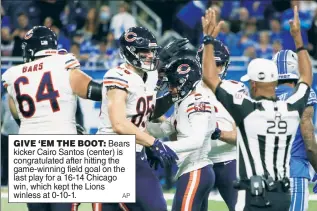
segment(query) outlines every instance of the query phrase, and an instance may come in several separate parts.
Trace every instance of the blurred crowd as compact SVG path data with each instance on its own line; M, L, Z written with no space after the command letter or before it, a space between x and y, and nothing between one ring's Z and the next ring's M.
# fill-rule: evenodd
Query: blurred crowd
M294 0L284 1L278 0L252 1L248 0L230 1L203 0L189 3L178 12L175 27L182 34L190 38L192 43L200 44L202 36L200 26L200 19L201 15L197 7L203 12L203 8L208 7L213 7L217 12L218 18L226 21L218 38L226 44L230 50L232 56L246 56L252 59L258 57L270 59L276 52L282 49L289 49L296 50L289 31L289 21L293 16L292 8L296 5L298 5L304 42L310 53L313 58L317 59L317 2L309 0L302 1ZM197 21L194 21L196 17Z
M173 29L183 36L188 38L195 47L199 46L202 36L201 32L200 19L206 7L216 8L218 18L226 21L218 38L224 42L230 50L232 56L245 56L251 59L256 57L271 58L273 54L282 49L294 49L294 45L290 35L288 21L293 15L290 8L296 4L299 8L304 42L313 58L317 59L317 11L317 1L297 1L293 0L285 1L277 0L253 1L249 0L225 1L212 0L190 1L175 1L171 2L164 0L160 2L147 0L143 2L160 16L163 22L163 30ZM36 25L44 25L51 28L58 35L59 46L74 54L80 59L83 66L93 63L97 66L108 69L119 64L121 60L118 50L118 39L123 31L129 27L137 25L137 18L143 19L152 26L154 22L142 11L136 18L132 16L129 9L131 2L118 2L119 9L115 13L109 6L109 0L99 0L100 6L92 6L84 3L87 1L69 0L40 0L20 1L2 0L1 5L1 16L2 20L1 37L1 56L22 56L21 47L22 39L27 31Z
M136 20L129 12L129 4L124 2L120 2L118 12L114 14L105 0L100 7L90 7L86 5L81 1L51 0L15 1L9 1L3 0L1 4L2 27L1 32L1 52L2 56L22 56L21 45L22 40L27 31L36 25L43 25L52 29L58 37L58 48L66 50L76 55L80 60L83 66L91 62L95 63L96 65L107 69L117 65L121 62L118 51L117 45L117 41L123 31L128 28L136 25Z

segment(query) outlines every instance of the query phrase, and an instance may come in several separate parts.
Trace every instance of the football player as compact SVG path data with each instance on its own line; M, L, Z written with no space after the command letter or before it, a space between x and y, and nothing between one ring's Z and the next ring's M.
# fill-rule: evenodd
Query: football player
M211 138L215 141L212 141L212 148L209 155L214 164L213 166L215 173L215 186L224 200L230 211L234 211L235 206L237 199L237 191L233 186L233 181L236 180L236 149L235 145L236 137L236 126L232 117L220 102L216 98L213 92L201 81L197 86L197 90L204 93L209 96L209 100L216 110L217 128ZM232 92L240 92L248 95L248 89L243 83L231 80L224 80L226 76L230 59L230 54L227 47L219 40L215 40L214 47L214 51L215 59L219 76L222 80L227 90L232 90ZM197 58L202 62L202 55L204 47L202 44L197 53Z
M54 32L48 28L43 26L36 26L26 33L22 45L24 64L19 65L9 68L2 76L2 81L10 96L9 101L9 105L12 115L20 126L19 130L19 134L77 134L75 116L77 104L77 96L97 100L101 100L101 85L92 81L92 79L80 70L80 65L77 59L72 55L63 50L57 50L57 38ZM69 203L28 203L28 207L29 211L47 211L70 210L72 205Z
M119 40L120 53L126 62L118 67L109 70L105 75L103 81L102 107L101 108L99 128L97 134L136 134L136 203L122 204L124 203L114 204L102 204L102 210L117 210L119 205L123 210L140 210L163 211L167 210L167 206L165 201L160 183L158 179L145 158L144 147L149 147L152 156L161 161L162 164L171 165L178 158L174 151L157 139L145 132L146 123L155 105L155 94L154 87L147 84L147 71L156 71L158 58L157 49L158 47L156 39L150 31L142 27L131 27L122 34Z
M314 106L317 102L316 93L311 89L305 110L301 118L301 122L291 149L290 171L291 183L291 205L290 210L303 211L308 209L309 194L308 183L310 179L309 166L309 160L317 173L317 157L313 155L312 146L307 145L306 148L303 139L309 140L316 143L316 139L314 135L314 126L312 122L314 111ZM276 90L276 94L280 100L285 101L290 96L291 96L297 83L299 78L298 73L298 58L297 54L290 50L281 50L273 56L273 61L277 64L279 75L278 86Z
M168 79L169 89L174 105L174 114L168 119L160 123L148 123L147 128L148 132L156 137L165 137L177 132L177 141L163 142L169 147L176 152L179 158L178 165L178 171L176 175L177 181L177 187L173 202L172 211L184 210L189 211L196 211L205 210L208 206L208 197L214 183L214 173L212 167L212 161L208 156L211 146L210 138L216 127L216 120L214 112L214 108L210 103L207 96L195 90L196 85L201 79L200 65L197 59L184 56L178 57L166 66L166 75ZM150 156L149 159L154 166L157 163ZM201 205L207 205L204 209Z

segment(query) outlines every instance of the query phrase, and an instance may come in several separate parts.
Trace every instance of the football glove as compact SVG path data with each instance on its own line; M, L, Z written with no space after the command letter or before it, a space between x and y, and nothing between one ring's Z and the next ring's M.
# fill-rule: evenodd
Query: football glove
M150 148L148 147L146 147L145 150L145 152L147 156L147 160L151 168L155 169L156 171L160 165L161 168L165 167L163 165L163 164L160 159L154 156L153 155L153 154Z
M180 39L176 39L167 44L161 51L159 54L159 58L164 64L167 63L168 63L169 59L170 59L175 56L181 51L187 49L185 46L190 41L186 38L182 38Z
M221 136L221 130L218 128L217 127L211 136L211 139L214 140L216 140L220 138Z
M317 194L317 182L313 188L313 192ZM314 178L313 176L312 182L316 182L317 180L317 173L315 173Z
M83 128L80 124L76 124L77 133L78 135L82 135L87 134L87 133L84 127Z
M158 139L156 139L153 145L149 147L148 148L146 151L150 165L151 166L155 168L159 167L158 166L159 164L162 168L163 167L176 163L176 160L178 160L178 157L175 152L166 145L161 141Z

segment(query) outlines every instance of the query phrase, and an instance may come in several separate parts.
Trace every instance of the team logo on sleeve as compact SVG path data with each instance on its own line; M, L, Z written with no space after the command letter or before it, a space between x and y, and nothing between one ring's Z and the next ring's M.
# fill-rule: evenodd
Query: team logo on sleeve
M30 39L33 35L33 29L30 30L25 34L24 39L26 40Z
M128 42L132 42L136 40L137 36L137 34L133 32L129 32L125 34L125 40Z
M182 65L178 66L177 71L179 74L184 74L188 73L191 69L189 65L187 64L180 64Z

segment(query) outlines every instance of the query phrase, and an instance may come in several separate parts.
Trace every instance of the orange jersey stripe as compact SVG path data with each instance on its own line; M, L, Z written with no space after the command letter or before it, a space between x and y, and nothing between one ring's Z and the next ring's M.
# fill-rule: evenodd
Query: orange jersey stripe
M124 211L129 211L128 207L123 203L119 203L120 208Z
M192 209L193 204L197 191L198 187L200 183L201 169L196 170L197 172L197 180L196 180L194 188L192 193L190 197L189 207L188 211L191 211Z
M102 211L102 203L92 203L92 207L93 211Z

